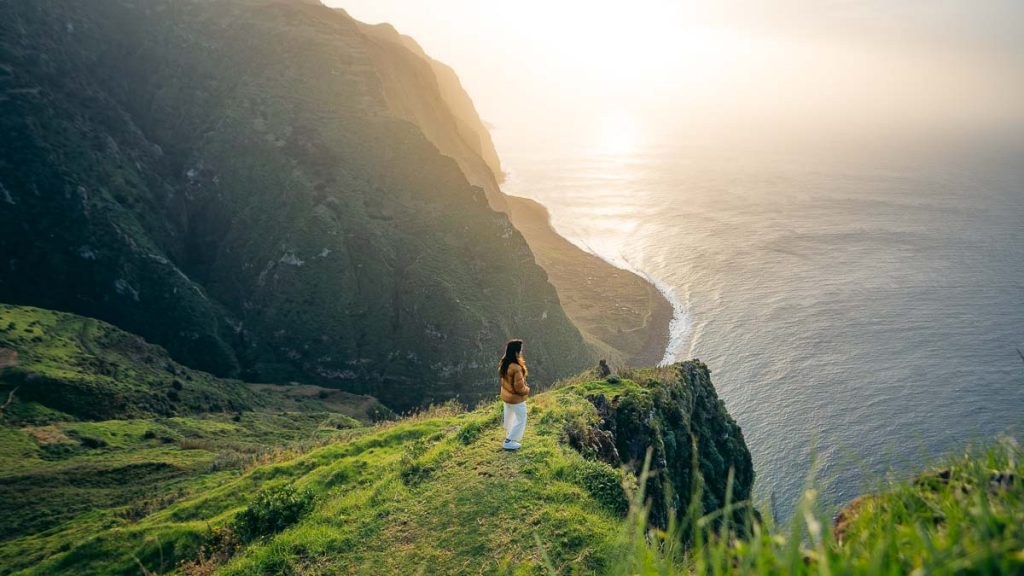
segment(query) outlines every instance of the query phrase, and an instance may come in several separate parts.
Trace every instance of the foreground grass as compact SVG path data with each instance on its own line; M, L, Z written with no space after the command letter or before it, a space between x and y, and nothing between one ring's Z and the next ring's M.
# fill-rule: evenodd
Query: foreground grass
M751 482L735 482L733 463L750 463L737 428L733 428L698 361L662 369L638 371L600 381L585 373L531 399L529 432L524 450L512 453L501 450L500 403L490 403L470 412L450 403L400 420L364 425L338 414L243 412L98 421L38 420L44 412L0 426L0 499L13 505L0 508L0 574L415 574L1020 574L1024 568L1024 492L1020 448L1011 440L941 462L917 481L889 482L851 508L836 532L810 491L787 527L757 517L746 498ZM651 447L664 476L610 464L603 433L611 429L624 464ZM688 482L673 505L652 505L648 493L671 499L667 476Z
M714 524L719 515L691 515L673 523L669 531L648 531L642 492L634 498L627 527L622 536L624 554L611 572L618 574L666 575L671 574L811 574L828 575L861 574L1024 574L1024 463L1024 452L1013 439L1002 439L999 443L938 462L931 470L913 480L891 481L879 487L876 493L856 499L834 519L821 513L815 490L809 488L788 526L776 526L770 519L754 524L752 531L738 530L728 524ZM690 547L679 543L692 536Z
M500 403L494 402L470 412L447 404L404 419L356 429L334 431L331 436L257 465L220 470L208 462L194 463L207 471L151 487L154 493L175 495L149 505L135 503L122 507L95 499L92 509L58 525L0 541L0 566L5 574L137 574L142 568L151 573L224 574L353 574L436 573L543 574L553 565L562 574L608 573L620 555L622 523L629 509L625 487L637 485L633 473L580 453L567 440L568 430L587 431L598 421L594 398L624 398L622 405L648 414L649 426L630 428L620 451L632 440L663 445L677 441L662 409L677 394L687 394L695 413L709 417L721 410L707 383L687 385L686 374L700 367L693 363L663 370L638 371L632 378L597 380L585 375L531 399L529 436L525 449L514 453L501 450ZM183 458L190 452L182 445L166 448L168 458ZM110 435L112 452L117 441L125 446L122 458L131 455L130 442ZM684 435L690 422L675 423ZM700 473L716 477L709 466Z
M334 414L313 413L271 414L252 412L239 415L209 414L201 416L91 422L55 422L43 425L0 426L0 500L11 505L0 507L0 575L27 569L35 570L38 563L74 550L75 546L98 535L140 527L140 521L178 503L206 494L261 466L288 459L338 439L355 437L366 432L358 423ZM74 573L108 573L102 561L77 565Z

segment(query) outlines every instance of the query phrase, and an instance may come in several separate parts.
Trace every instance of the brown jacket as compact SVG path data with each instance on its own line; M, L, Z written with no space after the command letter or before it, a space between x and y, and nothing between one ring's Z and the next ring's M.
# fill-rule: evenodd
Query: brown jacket
M523 368L518 364L514 363L509 365L505 374L500 376L500 384L501 388L500 395L503 402L510 404L518 404L524 402L529 395L530 389L526 382L525 374Z

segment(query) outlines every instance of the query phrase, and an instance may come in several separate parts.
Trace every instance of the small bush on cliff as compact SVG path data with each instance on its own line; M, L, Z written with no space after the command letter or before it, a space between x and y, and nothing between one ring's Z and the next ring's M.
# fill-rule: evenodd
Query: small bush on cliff
M249 541L277 533L294 524L313 506L313 494L307 490L298 490L288 485L260 491L246 508L234 519L233 530L242 540Z
M610 511L624 517L629 509L629 502L623 487L625 476L622 471L600 462L580 459L559 470L556 476L560 479L576 484L582 487L596 499L599 503Z

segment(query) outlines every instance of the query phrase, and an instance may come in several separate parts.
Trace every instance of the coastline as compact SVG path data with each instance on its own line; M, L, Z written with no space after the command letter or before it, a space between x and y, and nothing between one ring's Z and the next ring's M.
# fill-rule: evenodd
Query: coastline
M546 207L531 199L506 194L509 218L527 241L538 263L547 273L558 294L565 312L583 335L614 363L625 366L651 366L661 364L670 355L669 346L676 341L671 332L681 318L685 324L685 316L680 302L650 279L633 271L618 267L598 256L582 249L559 234L551 224L550 214Z
M428 56L415 42L401 36L391 27L365 26L367 32L403 45L424 59L437 79L440 99L449 107L450 116L436 115L436 109L402 105L397 111L419 127L425 136L444 154L454 159L468 182L483 189L491 209L506 214L528 244L536 262L546 273L568 317L595 351L618 366L652 366L663 363L670 345L677 341L670 332L683 308L670 292L633 270L624 269L570 242L553 228L547 208L532 200L506 194L500 189L505 176L489 130L481 120L472 101L453 70ZM395 93L399 99L406 93L396 86Z

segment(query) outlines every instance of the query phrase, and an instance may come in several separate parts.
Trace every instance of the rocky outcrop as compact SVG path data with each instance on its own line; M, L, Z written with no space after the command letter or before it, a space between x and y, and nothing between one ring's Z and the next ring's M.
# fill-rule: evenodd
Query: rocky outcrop
M628 387L587 395L598 416L591 426L570 425L567 430L567 442L585 456L602 461L615 467L626 466L639 476L650 450L650 474L645 491L651 505L650 522L665 527L671 514L684 515L693 495L700 494L702 510L709 512L723 508L729 493L733 504L750 501L754 480L752 461L740 428L728 413L712 385L708 368L697 359L677 364L664 370L660 377L643 379L641 388ZM743 522L748 518L745 509L736 512L736 521ZM619 377L611 376L608 383L615 384ZM731 492L729 485L730 473L732 477Z

